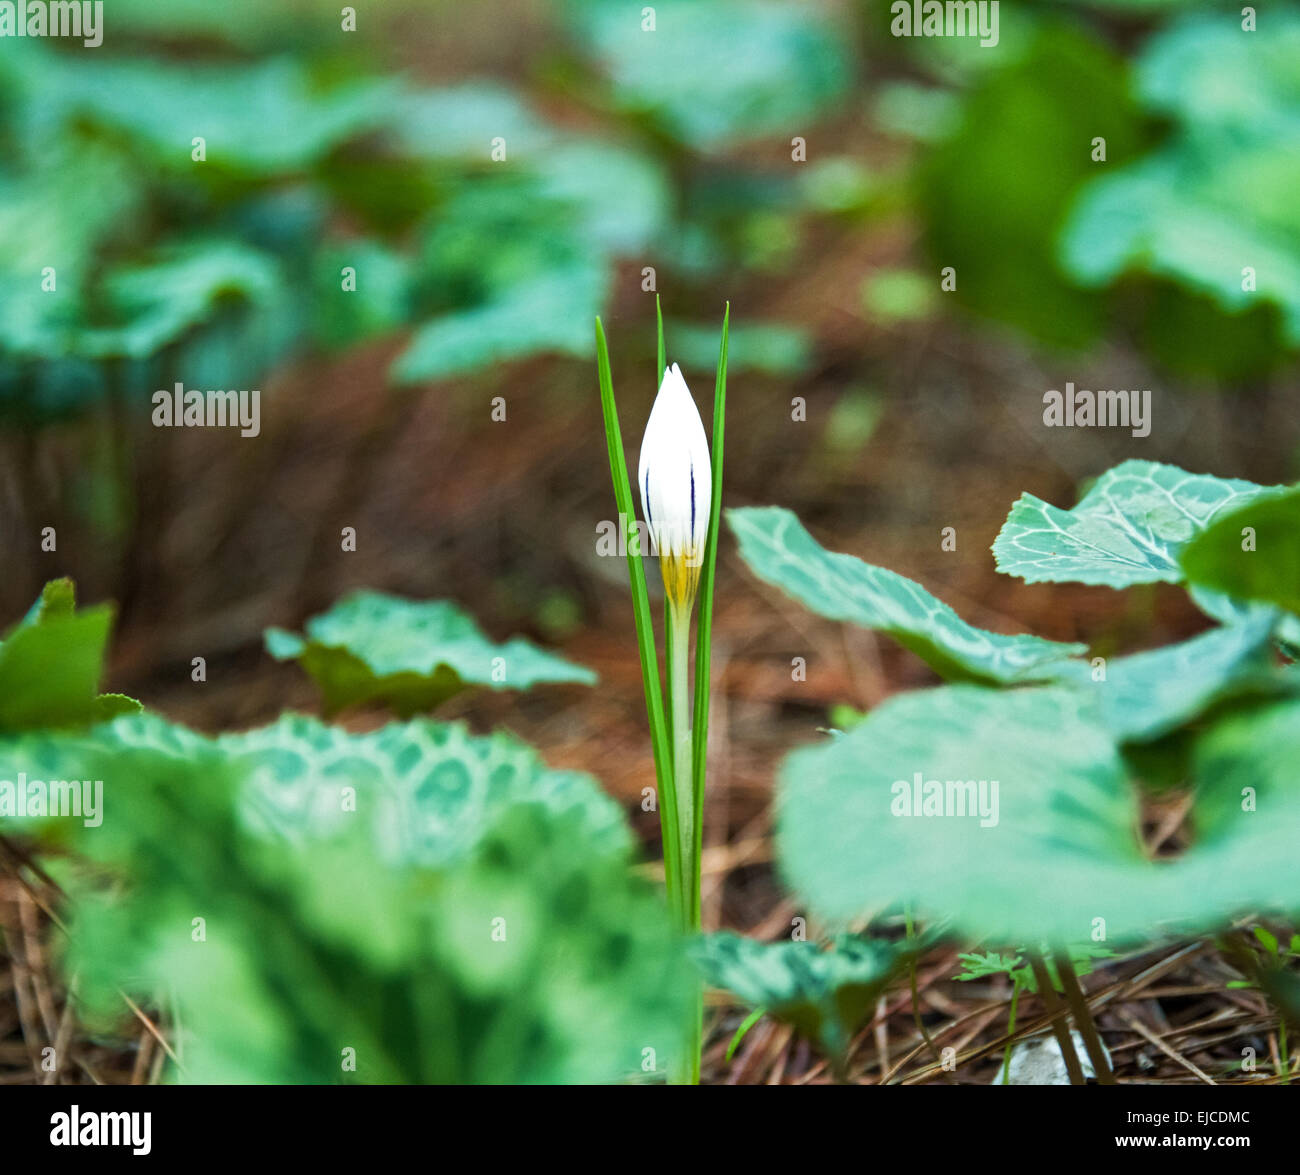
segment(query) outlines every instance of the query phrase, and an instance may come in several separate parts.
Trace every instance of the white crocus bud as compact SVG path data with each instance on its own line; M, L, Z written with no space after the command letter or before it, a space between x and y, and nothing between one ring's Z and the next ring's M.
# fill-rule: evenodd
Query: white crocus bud
M675 606L690 606L696 593L709 522L712 478L709 449L701 418L677 363L665 372L647 423L640 454L638 481L645 518L654 540L669 601Z

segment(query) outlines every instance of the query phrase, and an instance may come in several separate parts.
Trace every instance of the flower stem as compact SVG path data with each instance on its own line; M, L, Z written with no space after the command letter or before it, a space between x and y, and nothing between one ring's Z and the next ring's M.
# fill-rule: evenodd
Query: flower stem
M673 772L678 830L679 892L681 896L683 930L690 935L700 931L699 870L701 846L697 839L693 776L693 745L690 724L691 698L688 687L691 606L689 601L681 605L669 604L667 618L672 638L667 641L669 690L671 701L671 728L673 736ZM698 1084L702 1043L703 991L700 983L694 983L686 1044L686 1055L680 1076L683 1083Z
M668 622L672 631L669 656L668 675L670 685L673 743L673 773L677 813L683 892L687 890L693 875L694 847L694 812L692 770L692 742L690 724L690 696L688 688L688 663L690 636L690 610L688 605L669 605ZM697 920L692 914L693 907L692 896L687 892L685 927L692 930Z

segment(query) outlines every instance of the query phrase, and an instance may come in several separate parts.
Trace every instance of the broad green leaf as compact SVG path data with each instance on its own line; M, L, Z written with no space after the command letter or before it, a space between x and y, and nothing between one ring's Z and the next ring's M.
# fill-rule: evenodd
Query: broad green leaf
M1273 15L1263 35L1243 34L1239 22L1204 14L1195 14L1156 35L1144 48L1137 71L1138 88L1144 101L1156 110L1191 123L1233 130L1253 137L1292 136L1300 132L1300 14L1284 8Z
M857 1028L874 1008L879 997L909 959L919 953L918 940L893 941L850 934L840 935L824 947L808 942L763 943L729 932L718 932L698 940L692 953L707 982L736 996L742 1002L789 1024L834 1055L843 1054Z
M943 677L1005 684L1054 678L1069 672L1067 659L1087 650L1083 645L1058 643L1027 635L1008 636L975 628L912 580L847 555L828 552L816 542L790 511L774 507L730 509L726 515L740 546L740 555L753 572L808 608L831 619L851 621L887 633L922 658Z
M1111 284L1133 269L1176 282L1211 299L1227 314L1238 314L1265 304L1275 304L1282 312L1286 342L1293 347L1300 345L1300 252L1293 231L1281 229L1233 201L1232 194L1242 188L1227 177L1254 176L1256 199L1269 190L1291 191L1300 177L1300 166L1278 158L1272 146L1250 150L1225 145L1221 153L1232 161L1221 174L1204 172L1205 145L1191 142L1168 150L1097 181L1085 190L1071 215L1062 243L1062 265L1084 285L1096 286ZM1253 288L1243 289L1242 258L1250 258L1254 272Z
M14 779L22 771L31 779L81 779L85 764L144 754L180 767L200 761L229 765L240 778L240 811L247 826L267 838L303 844L326 839L357 823L368 829L375 854L385 863L439 867L468 857L496 816L515 804L538 803L570 820L593 851L626 855L632 843L618 806L585 774L547 769L533 749L505 734L474 738L462 726L419 719L356 735L305 716L286 714L269 726L211 739L153 715L128 715L80 733L38 731L0 741L0 778Z
M84 1014L120 1016L120 989L150 1000L163 992L185 1026L184 1069L171 1078L196 1082L593 1082L641 1076L646 1049L654 1050L661 1073L678 1048L686 1005L686 975L661 902L628 874L631 839L617 806L586 776L545 770L531 750L501 736L474 739L461 728L420 721L357 736L293 716L261 730L211 740L155 718L135 717L67 736L47 731L0 741L0 778L103 779L99 821L60 820L60 830L95 867L73 871L68 965L81 975ZM106 869L122 883L102 889Z
M1207 709L1231 697L1295 689L1299 683L1274 671L1270 642L1277 618L1267 611L1233 626L1214 629L1181 643L1112 660L1106 667L1104 680L1093 681L1081 673L1081 689L1092 694L1098 704L1100 723L1120 742L1144 742L1157 739L1201 715Z
M996 943L1087 940L1096 918L1104 918L1111 940L1139 932L1164 909L1158 867L1143 861L1133 832L1136 808L1114 743L1090 718L1091 703L1062 687L1004 692L955 685L899 696L883 704L849 732L820 746L795 751L780 768L778 790L778 847L783 871L793 888L826 918L852 919L907 901L919 916L950 917L957 930Z
M26 51L10 65L30 104L40 110L40 134L52 126L86 124L123 131L149 149L153 160L166 171L193 170L192 141L197 135L205 140L206 166L218 172L282 174L308 167L337 145L384 126L399 88L392 80L349 82L331 86L319 84L304 65L286 56L250 64L149 61L34 51Z
M1187 580L1198 587L1225 594L1233 598L1274 604L1295 613L1300 612L1300 488L1256 498L1240 508L1219 515L1212 525L1182 550L1180 563Z
M404 153L419 157L460 160L470 163L490 162L493 139L504 138L511 157L518 159L521 153L529 164L553 145L556 134L532 112L521 96L514 90L492 82L472 81L458 85L409 91L395 97L391 107L392 117L389 131Z
M587 331L577 329L574 324L591 322L603 298L609 276L601 269L585 263L569 270L522 283L507 295L484 305L443 315L418 329L407 348L395 361L391 372L396 380L407 383L439 380L481 369L489 364L513 360L540 353L558 353L580 358L589 354L592 345Z
M842 35L831 22L815 11L749 0L716 0L708 5L684 0L666 0L654 6L655 31L643 31L641 16L615 0L583 0L567 4L575 26L612 83L610 99L626 111L652 116L670 134L691 147L707 149L807 126L829 111L851 81Z
M1080 186L1097 174L1088 149L1095 136L1106 140L1109 160L1125 160L1140 146L1140 123L1121 58L1082 28L1051 23L1027 35L1022 54L1006 59L1015 49L1006 28L997 50L981 49L973 38L949 38L970 43L968 56L990 63L962 99L961 116L947 140L934 145L920 168L920 204L925 216L930 255L955 268L959 278L953 296L978 314L1010 323L1056 346L1079 347L1100 333L1104 323L1102 298L1070 280L1057 260L1057 240L1062 222ZM917 43L929 63L944 38L927 38ZM1012 6L1002 5L1004 24Z
M128 698L118 702L103 699L97 694L114 610L108 604L76 611L72 581L65 579L50 582L26 617L0 642L0 731L84 725L99 720L107 710L139 706Z
M1193 851L1199 871L1194 883L1211 887L1223 907L1242 912L1276 910L1288 915L1300 911L1300 865L1295 852L1296 830L1300 825L1300 794L1295 767L1300 758L1300 700L1291 699L1228 715L1201 737L1194 751L1195 804L1192 815L1198 843Z
M96 357L119 356L144 357L155 353L214 316L224 304L239 303L269 314L274 303L288 296L276 264L268 254L234 241L196 241L165 250L146 264L116 269L104 282L103 296L123 325L114 327L84 330L79 352Z
M45 142L27 170L0 177L0 351L12 356L53 360L71 352L84 316L84 296L94 274L96 250L129 233L140 215L144 189L129 160L104 144L61 135ZM0 378L0 401L9 402L21 396L18 380ZM50 291L41 287L46 266L55 270L56 288ZM85 200L87 190L97 193L94 202Z
M1196 839L1176 861L1145 861L1135 836L1137 800L1111 738L1095 721L1095 704L1062 686L1005 692L958 686L899 696L879 708L848 734L790 755L780 772L778 846L787 879L821 916L838 919L868 916L896 902L908 902L918 914L949 917L956 929L994 944L1090 942L1099 927L1112 944L1168 933L1204 933L1254 911L1290 914L1300 907L1300 871L1295 863L1294 830L1300 820L1300 790L1294 786L1294 763L1300 754L1300 699L1225 710L1196 742L1192 759L1196 791L1190 818Z
M1091 286L1112 283L1132 271L1167 280L1221 313L1210 318L1190 298L1146 297L1155 312L1138 325L1152 346L1184 370L1198 365L1228 372L1266 367L1280 342L1270 314L1244 315L1255 308L1278 311L1286 344L1300 346L1300 215L1293 194L1300 179L1300 160L1285 148L1300 129L1300 17L1281 9L1258 34L1241 32L1238 22L1198 13L1155 35L1141 52L1137 67L1137 89L1142 102L1159 117L1174 120L1175 131L1157 152L1095 179L1083 191L1066 224L1061 241L1061 262L1078 281ZM1254 280L1244 282L1246 266Z
M403 383L440 379L533 354L552 351L579 357L591 353L588 325L605 299L611 276L608 254L585 234L576 205L563 191L550 191L532 171L517 170L461 182L430 222L418 257L416 297L434 305L440 313L419 328L392 370Z
M1246 481L1191 474L1174 466L1131 459L1102 474L1074 508L1065 511L1029 494L1021 494L993 544L998 570L1033 583L1073 581L1119 588L1141 583L1179 582L1184 576L1177 560L1183 547L1207 527L1220 511L1239 505L1261 492L1262 487Z
M541 154L531 166L543 199L565 204L582 240L610 253L629 254L649 246L665 230L674 199L666 170L647 154L610 141L593 138L570 138L561 140Z
M486 639L472 618L448 601L413 601L377 592L359 591L346 596L326 612L308 620L304 637L274 627L266 631L267 650L279 660L299 660L321 689L326 710L331 713L348 706L382 701L404 717L433 708L469 685L484 685L494 689L526 689L538 683L568 682L591 685L597 681L593 672L540 649L521 637L497 645Z

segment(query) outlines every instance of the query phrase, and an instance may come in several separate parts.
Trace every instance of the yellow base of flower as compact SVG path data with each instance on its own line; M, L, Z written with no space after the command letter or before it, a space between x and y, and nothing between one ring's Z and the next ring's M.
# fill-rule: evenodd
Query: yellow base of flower
M701 558L698 552L685 552L676 554L660 553L660 567L668 602L676 607L688 607L692 604L697 592L700 572Z

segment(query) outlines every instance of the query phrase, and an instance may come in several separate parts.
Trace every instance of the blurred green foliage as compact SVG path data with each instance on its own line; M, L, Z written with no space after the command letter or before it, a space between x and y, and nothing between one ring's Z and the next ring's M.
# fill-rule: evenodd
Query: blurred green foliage
M989 70L964 97L961 119L948 139L936 145L919 174L931 253L937 265L956 268L956 297L979 313L1014 323L1036 337L1054 345L1083 345L1099 332L1102 322L1102 300L1072 282L1055 261L1056 240L1073 196L1097 166L1090 161L1091 139L1104 136L1111 161L1131 156L1140 144L1137 111L1128 95L1123 61L1098 41L1072 28L1038 29L1022 56L1005 67Z
M728 147L771 135L782 135L821 119L847 91L852 74L840 33L816 6L795 6L739 0L668 0L653 6L653 28L647 26L647 17L619 0L568 0L573 22L610 82L609 102L615 109L652 118L663 132L695 149Z
M891 941L865 935L842 934L824 945L798 941L763 944L726 931L705 936L694 948L693 954L708 983L735 994L742 1002L789 1024L824 1048L837 1061L845 1055L854 1034L905 965L933 943L931 939Z
M848 921L899 903L976 938L1005 943L1150 940L1156 934L1216 931L1256 909L1291 917L1300 906L1300 874L1287 847L1300 803L1293 770L1283 770L1299 734L1296 665L1279 666L1274 648L1300 608L1294 585L1297 493L1131 460L1103 474L1071 511L1025 495L1014 505L994 548L999 570L1032 582L1080 582L1120 588L1154 582L1185 583L1222 624L1183 642L1110 660L1061 660L1079 647L1028 645L1032 637L995 637L963 624L920 586L852 558L823 551L788 512L773 508L731 510L728 515L749 568L817 612L889 633L948 677L980 680L895 696L822 745L796 750L780 769L778 845L784 874L821 916ZM1174 861L1152 861L1133 831L1143 789L1172 782L1192 788L1197 839ZM1243 548L1243 526L1254 526L1259 548ZM1035 678L1051 678L1047 684L990 690ZM1054 655L1042 669L1026 658Z
M71 580L51 581L28 613L0 642L0 730L11 731L35 728L73 727L139 709L139 704L120 695L101 695L99 688L113 611L109 604L78 610Z
M169 1077L198 1083L591 1082L661 1077L681 1044L689 969L658 896L631 873L633 841L619 808L586 774L548 769L531 749L508 736L472 737L462 725L418 720L359 735L293 714L257 730L210 739L153 715L129 714L99 723L92 706L109 609L74 614L70 585L59 581L0 649L6 699L23 699L0 744L0 829L63 851L49 862L66 892L63 965L78 976L78 1014L107 1032L123 1019L123 994L145 1000L170 1020L176 1055ZM78 654L89 675L74 717L44 683L64 680L58 662L6 657L30 632ZM19 809L11 788L100 780L98 813Z
M0 66L0 413L32 424L110 399L133 401L180 378L193 386L250 386L303 345L335 351L409 331L390 373L396 383L461 378L531 354L590 355L590 319L645 276L691 319L749 286L803 270L823 225L884 231L899 214L920 218L926 253L887 273L864 273L862 323L902 324L939 313L938 268L956 268L955 303L1058 348L1128 337L1171 370L1240 379L1286 363L1300 345L1300 240L1293 141L1300 116L1300 16L1282 8L1243 32L1239 13L1184 12L1181 4L1118 0L1006 9L998 47L984 50L972 38L891 38L887 8L832 2L794 6L759 0L668 0L646 13L616 0L562 3L527 14L532 38L512 84L472 70L436 84L384 65L384 46L431 12L404 1L342 33L338 9L319 0L240 4L219 14L191 0L165 6L122 0L110 44L90 54L15 42ZM765 322L735 354L735 364L786 378L807 369L813 346L801 323ZM439 3L433 10L454 35L474 28L472 17ZM807 144L807 163L791 163L796 139ZM205 139L206 159L192 158L194 137Z
M1234 17L1193 17L1149 41L1137 64L1135 86L1145 108L1174 125L1160 149L1085 187L1062 235L1062 262L1078 280L1093 287L1113 282L1130 272L1164 285L1164 298L1150 298L1140 327L1150 348L1174 369L1249 374L1272 367L1280 351L1300 347L1300 154L1293 148L1300 130L1300 14L1283 10L1269 14L1264 31L1243 33ZM1194 329L1196 312L1205 329Z

